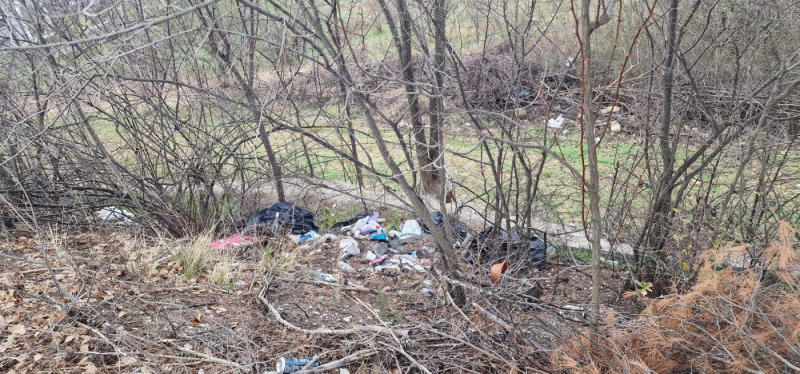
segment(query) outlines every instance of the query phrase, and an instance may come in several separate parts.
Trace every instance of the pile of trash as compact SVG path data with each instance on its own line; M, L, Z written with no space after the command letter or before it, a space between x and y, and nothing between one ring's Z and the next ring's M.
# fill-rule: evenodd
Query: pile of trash
M361 213L333 225L329 233L321 234L314 221L314 213L294 203L282 202L267 206L241 222L238 226L242 232L254 234L235 234L229 238L211 242L210 247L225 249L257 244L256 234L265 231L275 236L285 233L294 244L315 246L324 243L338 243L337 267L345 273L364 276L350 264L354 261L369 265L369 273L394 273L402 271L429 272L436 261L436 249L428 228L419 219L406 220L399 231L388 229L378 212ZM430 215L433 223L442 230L447 223L457 247L463 248L464 261L473 264L486 264L505 271L509 262L524 263L526 267L541 269L546 266L546 244L537 236L531 235L525 240L520 235L489 227L474 237L466 224L452 217L446 217L439 211ZM312 278L327 282L336 282L336 276L313 271Z
M426 272L433 266L433 259L424 257L429 257L435 252L424 245L419 251L409 248L405 245L428 236L424 234L419 222L415 220L409 220L404 223L401 231L391 230L387 231L377 211L370 214L362 213L342 222L334 224L332 228L335 232L343 233L345 237L340 240L339 244L340 258L337 266L345 272L355 272L354 268L345 261L362 254L359 244L359 240L368 240L372 242L371 249L366 250L361 257L368 261L373 272L389 272L404 269Z
M502 258L506 259L514 257L518 261L527 262L532 266L540 270L547 266L546 256L547 254L545 242L536 235L532 235L528 238L527 249L527 254L524 253L525 247L522 239L519 234L515 233L510 234L504 230L497 230L493 227L489 227L481 232L478 237L468 243L467 248L464 253L464 261L470 263L474 263L486 258L495 259Z

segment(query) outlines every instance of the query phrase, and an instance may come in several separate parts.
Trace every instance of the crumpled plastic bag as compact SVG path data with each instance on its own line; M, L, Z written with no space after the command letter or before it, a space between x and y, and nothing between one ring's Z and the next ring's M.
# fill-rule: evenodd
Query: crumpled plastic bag
M347 237L341 240L339 244L340 251L343 255L347 255L354 256L360 254L360 249L358 243L355 239Z
M127 210L118 208L115 206L109 206L94 212L94 219L101 221L110 222L120 222L125 224L129 224L133 222L132 220L135 216L133 213Z

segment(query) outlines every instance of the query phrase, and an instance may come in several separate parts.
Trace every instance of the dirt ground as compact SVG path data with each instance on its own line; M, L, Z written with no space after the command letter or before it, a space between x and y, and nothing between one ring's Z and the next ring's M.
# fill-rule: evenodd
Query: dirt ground
M272 372L279 357L316 358L322 364L354 373L546 371L548 354L563 341L585 331L591 280L586 266L553 262L541 271L512 266L496 286L489 282L488 265L459 264L461 277L450 281L465 290L467 305L459 309L445 290L439 254L421 255L433 261L433 270L423 272L410 270L371 273L369 262L357 256L347 261L356 271L347 273L337 267L339 242L297 245L282 239L225 251L207 248L199 252L205 263L195 274L187 273L186 249L205 247L202 242L148 237L127 230L103 229L81 233L54 233L28 237L17 235L0 243L0 373L191 373ZM602 295L604 305L613 305L618 315L637 311L636 302L620 299L623 275L606 270ZM313 270L335 275L336 284L315 280L308 274ZM542 290L540 301L524 296L534 284ZM362 256L375 243L361 240ZM434 247L424 239L408 248Z

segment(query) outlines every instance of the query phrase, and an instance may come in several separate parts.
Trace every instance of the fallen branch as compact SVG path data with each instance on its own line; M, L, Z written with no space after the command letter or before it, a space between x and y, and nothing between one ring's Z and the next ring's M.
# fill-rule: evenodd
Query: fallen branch
M368 349L366 350L360 351L344 357L338 360L327 363L326 364L298 371L297 374L318 373L326 372L347 365L353 361L368 357L375 356L379 351L375 349Z
M175 343L171 342L176 349L185 353L191 354L198 357L202 358L204 361L229 366L241 371L246 372L250 372L251 370L250 366L245 366L232 361L222 359L183 347L182 347Z
M492 313L482 307L476 303L472 303L472 306L477 310L509 332L513 333L514 331L510 325Z
M299 327L284 319L276 308L270 304L265 295L266 295L267 287L263 287L258 297L261 302L266 306L272 315L279 323L292 330L314 335L351 335L359 333L378 333L392 335L394 334L402 336L408 336L408 330L396 329L391 329L386 327L376 326L358 326L348 329L331 329L323 328L310 330Z
M349 286L326 282L320 281L307 281L301 280L297 282L306 284L328 286L326 287L336 288L341 291L377 294L378 292L375 290L365 287Z

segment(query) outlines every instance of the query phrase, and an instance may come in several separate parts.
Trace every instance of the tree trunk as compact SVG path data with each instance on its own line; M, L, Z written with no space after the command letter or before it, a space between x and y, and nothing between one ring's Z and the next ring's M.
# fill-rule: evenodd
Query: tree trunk
M439 160L442 151L443 135L442 137L443 114L443 105L441 94L443 83L443 69L445 68L446 22L447 11L445 3L445 0L435 0L433 5L434 19L434 28L435 40L433 73L434 79L434 94L430 99L430 125L428 157L434 164L429 177L423 177L423 184L426 192L434 192L433 185L424 185L427 183L434 183L438 184L440 177L445 177L443 171L439 169L444 166ZM441 184L447 181L441 180Z
M414 64L412 60L412 48L411 37L413 32L412 19L407 5L406 0L397 0L397 6L400 19L400 31L398 51L409 108L411 122L417 156L417 164L421 182L421 190L425 193L436 192L438 188L436 175L430 155L430 149L433 144L428 143L425 136L424 126L421 121L421 113L414 72ZM432 129L435 124L431 123Z
M643 242L644 250L653 254L658 254L663 249L671 229L671 223L674 212L672 195L675 187L674 173L675 153L671 143L672 101L677 33L678 0L671 0L668 21L667 53L664 62L662 115L659 136L663 169L656 188L650 214L645 227L646 236ZM639 280L652 282L654 286L654 293L659 294L660 285L656 278L655 263L648 260L646 254L637 254L636 260L640 263Z
M600 277L601 263L601 229L599 201L599 175L594 121L595 117L592 103L593 99L593 88L591 62L591 37L593 30L593 26L590 21L590 0L583 0L580 21L580 25L582 44L583 65L582 73L583 85L582 100L583 108L582 125L584 132L583 141L587 143L589 179L584 178L585 187L589 196L589 209L590 213L589 232L592 254L592 287L591 322L596 332L598 327L600 308L600 293L601 282Z

